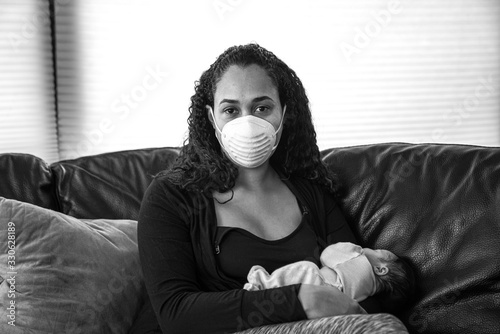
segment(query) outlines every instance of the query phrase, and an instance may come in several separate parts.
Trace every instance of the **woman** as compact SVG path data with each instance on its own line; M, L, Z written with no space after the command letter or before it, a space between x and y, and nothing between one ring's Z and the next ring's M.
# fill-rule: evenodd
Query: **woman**
M243 289L250 268L258 263L269 271L293 262L307 259L319 264L319 254L326 245L340 241L356 242L332 196L337 192L337 182L321 161L306 95L300 80L292 70L272 53L255 44L228 48L202 75L195 88L195 94L191 99L188 140L173 166L153 180L143 199L138 226L139 251L147 289L163 332L202 333L232 332L262 325L335 315L365 312L354 300L331 287L300 284L259 291L247 291Z

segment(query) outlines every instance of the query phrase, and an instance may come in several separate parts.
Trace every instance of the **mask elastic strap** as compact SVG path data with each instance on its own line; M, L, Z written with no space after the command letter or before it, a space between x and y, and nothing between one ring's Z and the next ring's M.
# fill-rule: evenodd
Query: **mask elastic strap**
M212 119L217 131L221 134L222 134L222 132L220 128L219 128L215 119L215 117L214 112L212 107L211 109Z
M275 133L276 136L281 129L284 122L284 118L286 113L286 104L283 110L283 115L278 128ZM279 144L279 142L275 144L272 149L274 151L277 147Z
M286 104L283 110L283 114L282 118L280 122L280 124L277 131L276 132L276 133L279 132L282 127L283 123L284 123L284 119L286 112Z

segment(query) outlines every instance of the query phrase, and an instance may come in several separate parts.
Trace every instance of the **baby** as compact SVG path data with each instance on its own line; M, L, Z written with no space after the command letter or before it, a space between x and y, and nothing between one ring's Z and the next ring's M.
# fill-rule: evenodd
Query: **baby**
M412 268L403 260L388 250L374 250L346 242L341 242L329 246L324 249L320 256L321 268L311 261L299 261L277 269L271 275L262 267L257 265L252 267L247 276L248 281L243 288L247 290L260 290L301 283L305 284L330 285L337 288L359 302L373 295L383 295L392 306L405 302L409 299L414 287L414 276Z

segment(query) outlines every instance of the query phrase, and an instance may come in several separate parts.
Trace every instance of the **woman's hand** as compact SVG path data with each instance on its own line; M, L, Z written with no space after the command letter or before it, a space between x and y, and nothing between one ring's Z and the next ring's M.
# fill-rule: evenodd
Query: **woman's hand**
M308 284L301 284L298 297L303 307L308 319L312 319L330 316L352 314L366 313L366 311L353 299L336 288L329 286L320 286Z

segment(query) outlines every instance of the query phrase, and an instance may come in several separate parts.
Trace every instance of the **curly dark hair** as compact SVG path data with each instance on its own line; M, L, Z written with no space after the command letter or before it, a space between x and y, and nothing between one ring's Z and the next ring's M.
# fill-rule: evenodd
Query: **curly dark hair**
M401 311L403 307L407 305L412 301L415 292L416 284L415 272L409 262L403 258L400 257L388 262L389 271L386 275L376 276L381 284L381 288L378 293L379 298L378 298L384 311L391 313L397 313Z
M324 187L335 194L338 189L336 176L331 173L322 161L316 141L316 133L313 127L309 103L304 87L294 71L272 53L256 43L227 48L201 76L195 84L195 93L191 98L188 121L189 134L179 155L167 174L167 178L173 183L189 191L197 191L209 194L213 191L225 192L233 188L238 174L238 169L224 154L216 137L214 129L207 115L206 105L214 107L214 95L217 84L228 68L233 65L244 67L251 65L258 65L266 71L277 88L281 105L286 105L286 115L279 145L270 160L271 165L288 177L297 176L308 179Z

